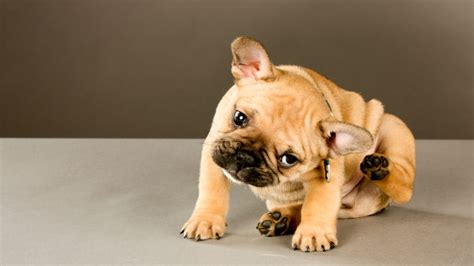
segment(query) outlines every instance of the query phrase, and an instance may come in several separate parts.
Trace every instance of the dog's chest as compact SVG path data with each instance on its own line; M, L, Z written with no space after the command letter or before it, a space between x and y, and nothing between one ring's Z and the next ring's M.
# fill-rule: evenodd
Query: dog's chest
M258 197L264 200L271 201L277 204L295 204L302 203L305 195L303 184L300 182L290 181L292 182L287 182L274 186L263 187L259 187L249 186L252 192Z

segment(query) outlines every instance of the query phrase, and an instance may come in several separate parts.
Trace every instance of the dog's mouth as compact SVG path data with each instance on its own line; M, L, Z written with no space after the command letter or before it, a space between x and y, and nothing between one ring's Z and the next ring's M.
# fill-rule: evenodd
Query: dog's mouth
M233 182L237 184L242 184L245 183L241 181L236 178L236 174L235 173L233 174L228 171L224 169L223 170L224 175L228 178Z
M266 173L262 172L262 170L257 168L251 167L247 167L249 168L244 168L236 172L231 170L223 169L223 174L233 182L237 184L246 184L258 187L263 187L267 186L274 185L274 178L270 175Z

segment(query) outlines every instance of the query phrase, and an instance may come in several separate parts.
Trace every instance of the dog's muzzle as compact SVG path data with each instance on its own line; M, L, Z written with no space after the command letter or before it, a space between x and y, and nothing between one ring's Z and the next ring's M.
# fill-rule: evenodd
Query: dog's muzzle
M274 184L273 175L267 170L265 162L260 152L253 151L253 150L239 141L221 140L214 145L214 149L212 153L212 158L217 165L224 169L226 176L234 181L238 181L258 187L262 187Z

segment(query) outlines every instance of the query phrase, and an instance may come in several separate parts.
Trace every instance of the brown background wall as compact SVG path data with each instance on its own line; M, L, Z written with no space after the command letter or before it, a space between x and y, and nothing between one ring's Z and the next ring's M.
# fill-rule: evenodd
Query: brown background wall
M473 138L473 1L374 1L291 1L287 0L233 1L204 0L200 1L46 0L0 0L0 137L205 137L214 109L219 99L231 84L229 43L238 35L252 35L265 43L275 63L298 64L313 68L345 88L361 92L368 99L374 97L384 101L387 110L401 116L413 130L417 138Z

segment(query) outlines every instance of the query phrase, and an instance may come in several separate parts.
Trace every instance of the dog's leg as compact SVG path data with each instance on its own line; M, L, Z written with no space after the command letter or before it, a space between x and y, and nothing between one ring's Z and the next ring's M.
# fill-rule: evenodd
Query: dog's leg
M379 143L375 154L366 156L363 160L360 166L362 172L379 188L387 195L397 203L407 203L411 198L413 189L413 185L415 177L415 139L408 127L397 117L389 114L385 114L382 121L379 131Z
M337 217L341 202L341 185L344 175L343 160L339 158L335 160L331 160L331 181L327 182L322 178L313 178L303 183L306 194L302 207L301 214L301 221L296 230L292 240L292 245L293 249L299 249L306 252L313 251L326 251L333 248L338 244L336 236L336 231Z
M270 211L262 215L256 227L262 235L268 236L268 237L288 234L293 233L300 222L301 214L301 203L296 205L286 205L274 207L270 208ZM274 205L273 203L268 205Z
M229 198L229 181L223 174L221 169L213 162L210 155L211 151L208 140L206 140L202 151L199 182L199 196L193 213L191 217L184 225L181 232L185 238L193 238L199 241L213 238L218 239L223 236L225 228L225 218L228 212Z

